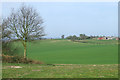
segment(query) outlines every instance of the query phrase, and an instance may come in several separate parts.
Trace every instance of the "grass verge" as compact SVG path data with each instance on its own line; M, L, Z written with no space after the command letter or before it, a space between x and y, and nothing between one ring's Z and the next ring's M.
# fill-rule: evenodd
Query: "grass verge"
M50 65L40 64L42 65L36 64L23 64L7 63L3 63L3 67L2 72L3 73L2 77L5 78L118 78L118 65L116 64L58 64ZM16 68L12 66L19 66L22 68Z

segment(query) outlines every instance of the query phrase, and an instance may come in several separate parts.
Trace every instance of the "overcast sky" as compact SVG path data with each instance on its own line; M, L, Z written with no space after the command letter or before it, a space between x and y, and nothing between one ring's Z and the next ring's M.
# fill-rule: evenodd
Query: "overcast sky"
M45 33L48 34L44 37L53 38L60 38L64 33L65 37L71 35L75 35L79 36L79 34L83 33L87 35L100 35L113 36L117 36L118 34L118 3L116 2L34 2L36 3L31 2L27 2L23 4L25 4L29 6L31 6L38 11L44 20L46 22L44 23L45 29ZM13 7L16 11L22 4L23 3L11 2L4 2L2 5L2 16L3 18L8 17Z

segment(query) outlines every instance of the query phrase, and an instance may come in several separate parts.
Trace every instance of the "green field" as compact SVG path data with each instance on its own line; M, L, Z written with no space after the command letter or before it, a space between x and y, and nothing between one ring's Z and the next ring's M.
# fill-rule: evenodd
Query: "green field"
M45 63L45 64L40 65L36 64L23 64L7 63L3 63L3 71L2 77L5 78L118 78L118 42L115 40L83 40L75 42L68 40L37 40L39 41L28 42L27 45L27 57L31 59L41 61ZM19 41L17 42L13 42L13 48L17 47L19 48L17 52L16 50L16 54L23 55L23 49L22 45ZM11 66L19 66L23 68L11 68ZM46 65L49 64L54 64L54 66L52 65Z
M101 65L102 64L93 65L83 64L79 64L63 65L59 65L53 66L32 64L14 64L6 63L8 64L3 64L3 72L2 77L5 78L118 78L118 65L116 64L107 64ZM23 68L12 68L10 67L14 65L15 66L19 66Z
M73 42L69 40L42 40L40 41L28 42L27 45L27 56L28 58L41 61L47 64L117 64L118 62L118 45L116 40L86 40L78 42ZM19 51L15 52L18 54L23 54L23 48L21 43L19 42L15 42L14 45L14 47L19 47Z

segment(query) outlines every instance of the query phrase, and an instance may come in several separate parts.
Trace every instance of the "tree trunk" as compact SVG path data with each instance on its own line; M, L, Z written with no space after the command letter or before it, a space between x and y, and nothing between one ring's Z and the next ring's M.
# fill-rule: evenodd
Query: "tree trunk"
M24 59L26 59L26 51L27 49L26 42L24 42Z

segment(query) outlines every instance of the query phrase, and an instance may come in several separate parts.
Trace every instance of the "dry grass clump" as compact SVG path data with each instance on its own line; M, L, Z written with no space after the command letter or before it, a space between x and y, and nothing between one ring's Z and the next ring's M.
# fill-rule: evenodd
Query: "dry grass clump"
M28 59L26 59L21 56L11 56L2 54L2 62L7 63L19 63L32 64L42 64L44 63L39 61Z

